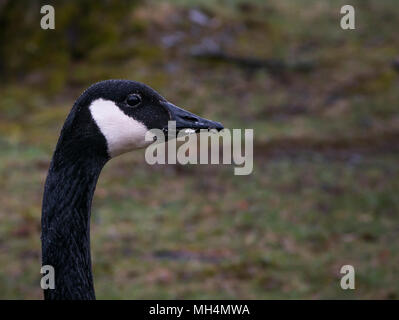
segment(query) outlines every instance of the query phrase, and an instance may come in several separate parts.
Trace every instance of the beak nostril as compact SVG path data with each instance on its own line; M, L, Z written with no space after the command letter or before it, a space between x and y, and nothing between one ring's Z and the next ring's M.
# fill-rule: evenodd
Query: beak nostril
M195 130L195 132L199 132L203 129L207 130L215 129L219 131L223 129L223 127L221 123L206 119L196 115L190 112L180 108L168 102L162 102L162 106L166 108L169 113L171 119L173 119L176 123L176 131L179 131L183 129L188 129Z
M181 117L184 118L182 119L193 122L198 122L198 119L197 118L192 116L185 115Z

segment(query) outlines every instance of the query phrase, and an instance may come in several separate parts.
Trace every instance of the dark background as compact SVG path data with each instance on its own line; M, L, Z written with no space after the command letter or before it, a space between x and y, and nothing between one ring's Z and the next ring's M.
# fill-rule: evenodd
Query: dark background
M108 163L98 182L92 213L92 254L97 297L110 299L193 298L260 299L283 298L397 299L399 294L398 264L399 154L399 74L399 12L395 0L350 0L356 11L356 30L342 30L340 8L349 1L307 0L237 1L40 1L0 0L0 298L41 298L40 279L40 221L43 184L60 128L74 101L83 90L94 82L111 78L124 78L145 82L174 103L205 117L221 121L228 128L255 128L254 171L250 176L234 176L232 165L150 166L144 162L144 150L124 155ZM340 289L340 267L346 264L354 265L356 272L356 290ZM40 6L51 3L55 8L56 30L41 30Z

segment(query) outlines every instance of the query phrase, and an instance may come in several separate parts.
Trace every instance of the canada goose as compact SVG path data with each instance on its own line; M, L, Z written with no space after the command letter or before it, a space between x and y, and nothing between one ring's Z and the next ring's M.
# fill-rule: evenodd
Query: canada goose
M55 276L55 289L44 289L44 299L95 299L90 252L90 212L93 195L100 172L107 161L120 154L147 146L151 143L145 140L146 131L155 128L165 130L170 119L176 121L177 131L187 128L197 131L201 129L224 129L220 123L207 120L173 105L151 88L141 83L127 80L106 80L90 86L76 101L63 126L50 166L45 184L42 209L42 265L52 265Z

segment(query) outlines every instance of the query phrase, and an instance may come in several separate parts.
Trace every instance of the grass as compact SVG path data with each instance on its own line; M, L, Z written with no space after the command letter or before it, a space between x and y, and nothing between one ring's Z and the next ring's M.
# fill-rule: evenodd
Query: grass
M101 299L127 299L176 298L277 299L286 298L309 299L397 299L399 295L397 229L399 205L398 139L399 134L398 92L399 78L392 64L399 44L395 33L398 17L394 1L354 1L357 17L357 31L342 31L339 26L339 2L308 1L251 1L244 5L240 2L183 1L151 2L142 3L128 13L134 23L118 46L105 44L93 48L84 59L50 69L33 71L19 81L9 80L0 91L0 298L40 298L40 222L42 190L52 152L63 122L75 98L92 82L107 78L130 78L148 83L171 101L205 117L220 120L229 128L255 128L254 173L248 176L234 176L232 166L149 166L144 163L144 150L113 159L104 169L97 186L92 213L92 256L97 297ZM218 43L223 51L235 56L288 61L310 61L314 68L308 72L287 71L277 75L262 70L245 68L233 63L194 59L189 51L206 40ZM341 265L352 264L356 271L356 290L342 290L339 285ZM208 15L215 22L204 26L190 21L189 12L194 8ZM175 44L165 47L165 37L177 35Z

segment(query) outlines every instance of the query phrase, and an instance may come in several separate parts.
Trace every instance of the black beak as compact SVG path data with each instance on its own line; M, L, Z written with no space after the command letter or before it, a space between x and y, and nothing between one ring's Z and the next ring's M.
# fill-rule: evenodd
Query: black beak
M217 122L200 117L176 106L171 103L167 102L162 102L162 104L168 111L170 115L170 121L176 121L176 128L177 132L178 132L184 129L191 129L196 131L194 132L198 132L202 129L215 129L219 131L225 128L223 126L220 122ZM163 131L167 131L167 127L166 130Z

